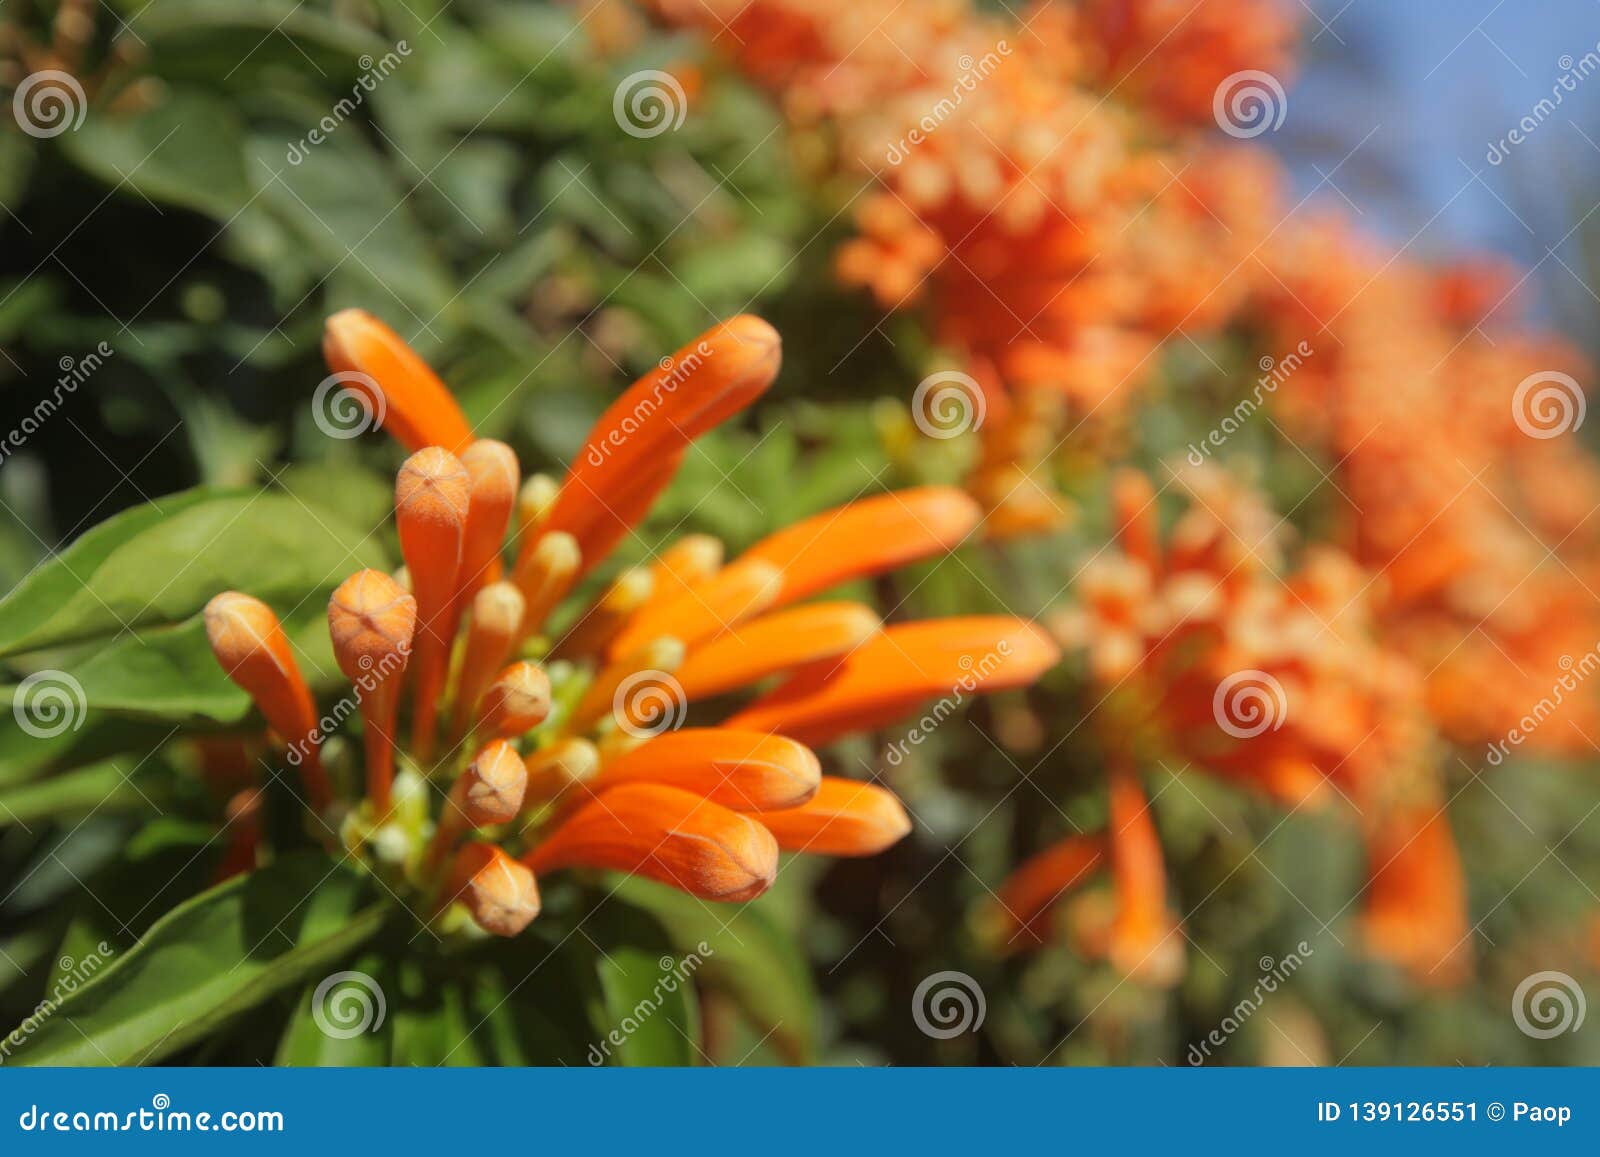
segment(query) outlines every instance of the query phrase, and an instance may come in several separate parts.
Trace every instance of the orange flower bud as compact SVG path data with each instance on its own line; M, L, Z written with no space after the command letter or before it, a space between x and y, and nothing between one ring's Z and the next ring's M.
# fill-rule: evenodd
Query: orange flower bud
M476 715L476 710L485 688L510 656L518 639L526 605L522 595L512 583L501 581L484 586L474 598L466 646L458 678L451 733L459 738Z
M478 727L484 737L513 737L522 735L545 720L551 710L552 696L548 675L536 664L524 661L512 664L501 671L484 695Z
M911 830L911 822L899 800L890 792L878 786L835 777L823 777L812 800L797 808L760 813L759 818L784 850L839 856L867 856L879 853L900 840Z
M891 492L856 501L800 521L764 539L743 554L732 566L763 562L780 569L784 578L781 604L794 602L854 578L876 574L955 547L970 534L980 519L980 508L967 494L952 487L932 486Z
M417 601L384 573L368 569L351 576L336 590L329 603L329 627L335 655L342 671L362 689L358 698L362 719L368 796L381 817L391 807L391 788L394 771L394 735L397 709L396 680L406 666L414 633Z
M1108 838L1117 909L1111 929L1110 954L1113 965L1128 975L1154 985L1168 986L1180 979L1184 964L1184 941L1166 901L1166 871L1162 851L1145 794L1131 768L1114 764L1109 777L1110 811Z
M426 761L433 751L437 710L453 633L453 611L470 497L471 478L458 459L438 447L427 447L412 455L401 467L396 483L395 502L401 545L417 601L418 619L413 681L415 689L412 746L417 758Z
M520 481L520 467L515 453L500 441L481 439L474 442L461 453L460 460L470 478L469 504L463 543L458 598L469 597L482 586L500 578L500 553L509 527Z
M721 541L711 535L693 534L678 539L659 554L652 568L655 581L653 601L662 602L676 598L692 586L714 575L723 563L724 549Z
M505 937L515 936L525 929L539 913L541 904L534 873L495 845L476 843L462 848L453 862L445 895L446 900L457 900L467 907L476 923L488 933Z
M754 820L686 791L655 784L620 784L581 806L522 861L539 874L572 867L608 869L639 874L706 900L737 901L750 900L765 891L777 873L778 845L769 831Z
M450 392L420 357L392 330L367 312L350 308L331 316L326 323L323 342L324 359L346 388L363 395L370 413L381 417L383 427L412 452L433 444L454 450L464 448L471 438L470 428Z
M318 723L315 705L276 615L263 602L239 592L226 591L210 599L203 613L211 649L228 678L250 695L271 726L290 747L291 761L299 766L311 804L319 810L331 802L331 792L320 761Z
M770 675L854 650L879 630L882 624L874 611L861 604L840 602L807 604L755 618L691 650L676 674L688 700L705 698L747 686Z
M521 757L505 740L494 740L483 748L452 785L426 857L429 866L439 863L466 830L506 823L514 819L522 808L527 784L527 774Z
M512 580L524 595L526 608L520 634L525 637L541 629L549 615L570 590L579 575L582 557L578 542L572 535L562 532L543 533L535 542L529 543L517 561Z
M682 788L736 811L764 812L801 806L814 796L821 781L820 765L813 751L792 740L764 733L711 728L686 729L658 736L606 763L590 787L598 793L623 782L651 782Z

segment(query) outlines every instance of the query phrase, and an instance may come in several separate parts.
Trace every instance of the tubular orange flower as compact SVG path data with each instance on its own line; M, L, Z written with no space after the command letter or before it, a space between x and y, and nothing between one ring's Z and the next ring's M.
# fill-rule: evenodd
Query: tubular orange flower
M746 687L770 675L800 667L814 661L846 653L858 647L880 629L882 623L875 612L860 603L839 602L807 604L757 617L690 651L676 675L687 699L691 701Z
M470 829L507 823L514 819L523 805L529 778L522 759L511 745L503 740L494 740L483 748L453 783L427 855L428 863L436 864L448 853L463 833Z
M982 512L966 493L951 487L932 486L891 492L853 502L806 519L772 535L745 552L731 567L764 563L778 569L783 579L782 601L789 604L852 579L875 574L955 547L973 531Z
M512 583L501 581L482 587L474 597L466 646L457 678L451 729L452 736L459 738L477 715L477 708L485 689L510 656L520 635L526 604L521 594Z
M576 539L566 532L555 531L542 534L525 549L517 561L512 580L524 596L526 605L520 636L525 636L541 629L550 612L570 590L580 573L582 552Z
M763 562L737 563L693 585L678 597L643 608L616 637L610 649L612 656L627 654L655 638L669 634L687 647L733 631L740 622L769 608L777 599L785 584L779 569Z
M924 701L957 690L983 694L1030 684L1059 659L1059 650L1042 631L1021 620L1002 616L978 616L889 626L842 659L822 659L796 672L789 680L728 721L728 726L779 732L817 746L849 731L880 726L904 717Z
M629 568L616 578L604 594L578 623L574 624L557 645L553 653L557 658L588 657L608 650L615 637L651 599L656 579L651 568Z
M1367 844L1369 880L1361 921L1363 936L1372 954L1406 970L1418 984L1432 988L1449 987L1466 978L1471 932L1467 914L1465 882L1457 847L1442 807L1429 800L1396 808L1375 823Z
M395 505L401 543L417 604L418 628L413 683L415 690L411 744L421 760L432 758L438 697L442 689L454 625L452 621L470 499L471 477L456 457L436 446L417 451L403 465L396 482Z
M571 533L582 544L590 534L606 534L606 523L622 513L628 526L644 513L628 496L649 488L647 468L641 477L641 466L676 460L686 444L753 401L776 377L782 345L775 330L762 320L746 315L724 322L682 348L634 384L603 413L562 486L543 529ZM586 570L600 555L585 558Z
M328 619L335 657L344 675L363 689L360 697L366 764L367 792L380 816L389 810L394 769L394 745L399 679L407 663L416 625L416 601L386 574L368 568L346 579L329 600Z
M213 597L205 608L204 619L211 650L227 676L250 695L269 724L290 747L292 762L297 762L312 806L320 811L331 801L331 792L320 760L318 722L315 706L276 615L262 601L231 590Z
M502 442L480 438L460 453L460 461L470 477L469 496L458 585L460 598L469 597L484 585L499 578L500 564L499 553L507 535L520 484L520 467L514 452Z
M1111 960L1122 972L1161 987L1176 983L1183 971L1184 941L1166 901L1165 863L1146 797L1130 767L1114 763L1109 780L1110 812L1108 839L1116 902L1110 945Z
M628 783L613 788L579 808L523 860L538 875L573 867L603 868L643 875L705 899L728 901L749 900L767 890L777 871L778 846L771 833L757 821L678 788L646 783Z
M538 665L530 662L516 662L500 672L484 694L479 716L478 729L482 737L506 737L519 736L542 722L549 714L552 702L549 678Z
M445 900L458 900L465 905L479 927L494 935L505 937L515 936L524 930L540 912L541 902L534 873L495 845L476 843L462 848L453 862L444 896Z
M998 890L995 911L999 930L997 947L1002 952L1043 944L1052 932L1049 921L1052 906L1061 898L1096 874L1103 866L1107 856L1107 841L1099 834L1070 836L1038 853L1018 866Z
M892 793L876 785L833 777L823 777L812 799L798 807L762 812L758 817L783 850L838 856L874 856L896 843L912 830L910 820L898 799Z
M529 804L558 800L569 788L591 782L600 768L601 757L593 742L580 738L566 738L525 756L525 767L527 774L527 800Z
M798 742L765 733L714 728L687 729L659 736L608 762L589 786L596 794L619 784L634 782L655 783L682 788L736 811L763 812L802 806L816 794L822 776L816 755Z
M330 368L343 376L342 385L365 395L370 413L382 416L382 426L409 450L416 451L428 446L441 446L450 451L464 450L471 438L470 428L450 392L427 365L390 328L364 310L347 309L327 319L323 341L323 353Z

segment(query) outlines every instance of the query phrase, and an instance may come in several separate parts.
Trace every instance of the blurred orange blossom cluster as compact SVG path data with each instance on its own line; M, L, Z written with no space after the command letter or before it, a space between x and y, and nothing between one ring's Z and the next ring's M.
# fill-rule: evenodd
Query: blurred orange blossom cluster
M1239 502L1208 512L1202 495L1173 532L1214 520L1216 548L1201 562L1161 554L1150 526L1084 575L1075 633L1106 687L1139 686L1178 756L1291 802L1334 791L1358 809L1373 862L1366 923L1374 947L1432 983L1456 976L1467 935L1460 868L1445 818L1433 732L1472 751L1491 744L1566 755L1589 749L1594 694L1551 694L1579 656L1593 657L1600 636L1597 466L1567 433L1582 413L1582 360L1563 340L1524 325L1511 304L1520 276L1490 261L1433 266L1357 230L1344 216L1291 202L1281 164L1254 137L1275 124L1293 67L1299 10L1286 0L1042 0L1012 17L979 10L965 0L651 0L659 18L701 29L739 69L775 93L814 172L857 177L856 235L837 252L837 273L890 310L923 309L936 339L959 357L988 400L982 460L969 482L994 536L1046 530L1063 522L1067 507L1048 482L1048 462L1074 432L1121 428L1169 347L1226 331L1246 337L1267 360L1298 349L1291 382L1274 381L1264 404L1289 437L1324 463L1337 497L1331 544L1310 550L1293 575L1276 575L1267 537L1229 525ZM1193 743L1218 739L1206 688L1236 668L1281 673L1293 726L1203 753ZM1019 925L1100 860L1088 837L1018 880ZM1131 881L1143 880L1145 918L1120 922L1164 939L1159 872L1134 872L1127 854L1114 874L1128 913ZM1130 793L1126 751L1112 760L1113 817ZM1176 640L1199 633L1209 648L1175 670Z

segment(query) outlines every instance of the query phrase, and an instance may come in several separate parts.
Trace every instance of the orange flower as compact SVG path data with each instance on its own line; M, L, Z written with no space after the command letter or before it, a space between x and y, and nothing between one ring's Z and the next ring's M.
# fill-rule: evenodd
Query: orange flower
M362 395L369 412L382 419L382 426L410 451L436 445L450 451L464 450L471 440L471 430L450 392L433 372L395 332L364 310L348 309L329 318L324 333L323 352L330 369L341 376L341 385Z
M521 487L511 450L485 441L420 446L402 466L395 490L396 514L412 595L375 571L352 576L330 603L330 625L342 669L367 691L362 676L381 666L385 678L360 697L367 747L367 797L344 809L340 838L413 886L418 902L443 919L457 901L485 931L512 935L538 913L535 875L580 868L631 871L709 899L746 900L765 890L777 873L779 848L839 855L872 855L905 836L911 825L900 803L884 788L825 777L810 746L939 698L1022 686L1056 660L1057 648L1033 625L1001 616L899 624L884 631L869 608L847 602L786 606L831 586L952 549L974 528L978 508L960 492L938 486L871 497L812 518L765 540L725 567L718 542L695 535L667 547L650 567L623 572L559 639L543 632L574 584L640 519L676 469L689 442L760 395L778 371L779 340L767 324L744 316L714 328L632 386L600 419L559 488L536 479ZM431 398L425 366L362 315L341 315L330 328L330 349L366 368L386 398ZM314 707L277 634L243 672L270 722L293 741L314 735ZM690 700L737 692L771 675L790 679L723 726L677 730ZM393 682L413 636L410 744L396 759ZM408 409L395 431L452 428L433 403ZM521 543L510 580L494 580L512 520ZM442 706L456 744L436 752ZM456 648L460 618L471 602L464 647ZM247 597L228 594L216 600L223 611Z
M276 615L263 602L238 592L224 592L211 599L205 608L204 619L211 649L227 676L250 695L271 726L290 747L292 761L298 763L312 806L321 809L330 801L330 790L319 754L320 736L315 706Z

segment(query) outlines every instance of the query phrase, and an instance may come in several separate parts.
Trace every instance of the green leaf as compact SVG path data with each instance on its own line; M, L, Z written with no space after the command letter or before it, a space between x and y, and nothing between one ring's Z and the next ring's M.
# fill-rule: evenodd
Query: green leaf
M62 149L71 160L112 188L127 189L157 202L195 210L225 221L246 205L251 194L243 163L244 127L231 106L199 92L174 89L154 104L131 114L118 115L105 108L94 109L77 131L62 137Z
M604 1053L612 1063L628 1066L690 1066L699 1060L699 1020L692 980L679 965L672 942L662 925L649 912L614 895L601 902L584 923L584 931L599 949L594 968L599 979L599 995L589 1011Z
M329 589L361 566L388 569L388 561L369 528L353 528L337 515L278 492L236 493L200 489L183 492L125 511L96 527L34 571L0 602L0 656L116 633L124 629L175 623L198 612L213 595L225 589L240 589L268 601L291 606L308 596Z
M622 880L617 892L650 912L665 926L678 952L686 958L700 958L694 977L726 993L755 1025L758 1033L775 1045L790 1063L801 1064L812 1061L816 998L801 946L758 904L718 905L714 908L683 893L632 877Z
M134 783L135 772L141 772L140 781L148 781L160 765L141 767L138 758L130 754L0 791L0 830L12 824L28 825L41 820L156 809L167 793L151 782Z
M236 1015L338 963L378 930L388 910L382 905L358 908L366 892L366 879L353 869L317 853L298 853L250 875L233 878L174 909L153 926L139 944L59 1004L9 1059L31 1065L116 1065L155 1062L203 1038Z
M124 635L79 664L68 664L63 670L78 682L87 708L177 723L206 722L227 725L238 724L250 714L253 705L248 695L228 679L212 654L202 614L175 625ZM306 679L315 691L345 685L332 654L323 598L307 598L283 624Z
M0 712L0 790L58 771L84 766L123 752L154 749L173 732L171 727L113 718L88 710L82 716L82 722L55 735L35 736L23 730L13 712Z
M354 963L351 977L328 986L319 999L317 990L328 978L307 985L280 1042L274 1062L280 1066L317 1067L384 1066L390 1061L394 1020L387 1005L391 994L397 991L392 972L382 955L373 953L362 956Z

